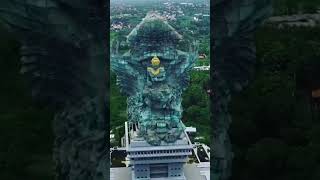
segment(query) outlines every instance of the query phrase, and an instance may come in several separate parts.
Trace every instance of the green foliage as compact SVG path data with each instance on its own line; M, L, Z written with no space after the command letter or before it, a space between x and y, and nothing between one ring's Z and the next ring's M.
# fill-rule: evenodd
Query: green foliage
M111 73L111 77L110 96L110 110L111 114L110 129L114 129L118 127L123 125L126 120L127 122L127 115L126 108L127 106L126 97L125 97L121 94L119 89L117 85L116 84L116 75L113 73Z
M263 28L258 31L256 36L258 63L256 75L255 79L246 90L234 98L231 106L232 112L233 122L231 126L230 133L235 155L233 179L241 180L254 179L264 180L277 179L313 179L319 176L320 152L320 145L319 136L320 132L319 123L319 117L313 116L313 113L320 113L312 108L312 101L310 101L311 89L316 87L320 88L320 82L317 80L320 74L319 52L320 48L320 33L319 28L295 28L281 29Z
M204 88L205 84L209 81L209 71L192 71L190 84L187 90L184 92L182 104L184 109L183 114L183 122L188 126L193 126L197 128L198 135L204 137L205 139L204 143L211 144L209 139L211 131L210 121L209 102L209 98Z

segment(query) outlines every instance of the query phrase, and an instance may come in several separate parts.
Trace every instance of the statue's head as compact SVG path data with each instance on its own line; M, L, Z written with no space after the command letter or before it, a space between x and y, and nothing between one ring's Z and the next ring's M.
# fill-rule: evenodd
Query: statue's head
M179 42L183 39L181 35L170 25L166 18L161 16L157 13L151 11L130 33L127 37L127 41L132 53L137 57L144 57L146 52L154 52L163 54L167 54L169 59L172 57L168 55L176 53L176 47Z
M154 56L151 61L152 66L159 66L161 61L160 60L157 56Z

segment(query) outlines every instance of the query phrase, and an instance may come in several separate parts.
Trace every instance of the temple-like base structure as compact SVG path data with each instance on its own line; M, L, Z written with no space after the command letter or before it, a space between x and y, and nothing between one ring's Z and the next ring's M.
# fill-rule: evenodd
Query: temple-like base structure
M208 178L201 172L201 168L199 168L197 164L186 164L185 166L184 164L183 172L185 176L186 180L210 180L210 178ZM110 176L111 174L110 180L131 180L132 178L132 167L122 167L118 168L111 168L110 171L111 171ZM160 180L166 180L169 178L160 178ZM210 171L206 170L207 173L210 173L208 172ZM148 178L145 179L148 180Z
M128 156L127 157L129 160L132 171L132 180L148 179L149 180L159 180L163 179L170 180L186 180L183 170L183 165L188 161L188 156L192 154L193 147L188 138L187 134L183 135L182 138L173 143L167 143L163 142L158 146L154 146L147 143L144 138L137 135L139 130L134 124L129 124L131 125L126 125L126 148Z
M151 145L141 137L137 136L139 131L137 125L125 123L125 135L122 142L124 148L116 148L119 150L126 151L127 156L126 159L126 167L115 168L111 168L110 180L115 180L209 180L210 162L201 162L198 156L197 159L198 163L188 164L189 158L193 153L197 155L197 145L192 144L187 133L185 131L181 139L179 139L173 143L167 143L163 142L158 146Z

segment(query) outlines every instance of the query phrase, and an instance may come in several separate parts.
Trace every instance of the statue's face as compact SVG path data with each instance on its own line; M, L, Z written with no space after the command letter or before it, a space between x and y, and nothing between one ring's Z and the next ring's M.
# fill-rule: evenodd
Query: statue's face
M154 67L158 67L159 66L161 61L160 60L157 56L154 56L151 61L151 65Z

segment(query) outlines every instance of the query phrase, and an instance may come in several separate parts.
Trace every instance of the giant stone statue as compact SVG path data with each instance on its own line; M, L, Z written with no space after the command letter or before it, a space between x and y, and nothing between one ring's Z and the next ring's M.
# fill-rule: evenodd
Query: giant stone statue
M120 85L121 92L128 96L128 118L129 122L138 124L139 128L139 136L144 137L149 144L155 145L159 145L163 142L168 143L173 143L183 135L184 127L181 121L182 111L181 103L182 99L182 91L187 87L189 78L188 73L197 58L197 52L195 43L190 48L190 52L184 52L177 49L177 45L182 38L167 21L156 12L150 12L136 28L129 34L127 38L130 48L128 52L122 55L113 52L111 59L111 64L112 70L116 73L119 87Z

